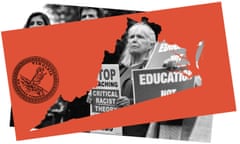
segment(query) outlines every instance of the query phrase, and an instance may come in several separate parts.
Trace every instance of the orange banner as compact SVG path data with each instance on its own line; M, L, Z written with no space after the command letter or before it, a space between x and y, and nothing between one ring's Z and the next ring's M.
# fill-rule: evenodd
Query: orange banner
M208 4L164 10L105 18L95 20L63 24L20 30L2 32L3 44L5 55L7 71L15 124L17 140L48 136L84 131L108 128L147 122L173 119L193 116L232 111L236 110L226 41L223 18L222 14L221 3ZM139 21L143 16L149 18L149 21L157 23L161 25L162 31L158 39L160 41L165 40L171 43L176 43L186 48L188 59L192 65L188 68L195 74L200 74L203 81L202 87L185 90L172 95L147 101L109 112L80 119L67 121L61 124L48 127L34 131L29 131L33 128L43 119L47 111L55 102L60 94L66 100L71 101L76 97L80 97L97 85L97 76L101 68L101 64L104 58L104 51L114 52L116 40L121 38L127 26L127 17ZM199 63L200 69L196 69L195 64L195 57L197 49L196 45L200 40L204 40L205 46L200 58ZM43 95L49 97L40 97ZM44 71L40 68L44 67Z

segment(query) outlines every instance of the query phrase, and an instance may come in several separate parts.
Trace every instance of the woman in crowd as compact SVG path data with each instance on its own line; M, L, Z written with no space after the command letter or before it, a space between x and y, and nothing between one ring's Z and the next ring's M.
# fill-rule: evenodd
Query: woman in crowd
M121 97L117 100L117 104L119 107L123 107L128 105L133 104L133 94L132 87L131 74L131 70L136 69L140 69L144 68L153 49L158 38L158 34L160 33L161 29L160 25L153 23L149 23L147 18L143 17L141 22L137 23L132 21L132 26L131 23L128 27L126 35L127 42L125 50L120 60L121 91L122 97ZM148 123L146 124L142 124L124 127L123 128L123 135L130 136L136 136L145 137L148 129L149 124Z
M131 70L136 69L140 69L144 68L155 45L158 39L158 35L161 31L161 26L157 24L153 23L149 23L147 18L143 17L142 22L138 23L134 23L128 27L126 35L126 47L124 52L120 60L120 68L121 92L122 96L117 101L118 107L122 107L127 106L133 103L133 93L131 75ZM160 125L166 126L161 129L162 132L161 137L163 138L178 139L182 139L187 140L190 134L196 120L196 116L192 118L172 120L163 122L155 122L135 125L131 126L127 126L123 127L123 135L128 136L151 137L160 138L159 131L160 133ZM201 86L201 80L200 76L194 76L194 86ZM170 61L165 67L168 69L178 68L177 67L176 63Z
M48 16L41 12L35 12L33 13L29 16L25 25L24 28L29 28L43 26L50 25L50 21L48 17Z

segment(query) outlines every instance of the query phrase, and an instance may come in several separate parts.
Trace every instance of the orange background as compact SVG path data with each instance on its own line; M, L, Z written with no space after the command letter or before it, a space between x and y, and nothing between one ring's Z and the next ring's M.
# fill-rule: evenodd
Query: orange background
M232 82L225 35L223 19L221 8L221 3L213 3L209 4L187 7L144 13L134 14L100 19L89 21L69 23L29 29L9 31L2 33L9 84L12 104L15 121L16 136L18 140L75 132L97 129L116 127L122 125L130 125L138 123L171 119L216 113L232 111L236 110L235 106ZM200 74L204 84L200 87L183 91L170 96L155 99L106 113L76 120L71 120L59 125L52 126L32 132L28 131L38 124L44 117L48 109L57 99L61 93L66 100L71 101L77 96L79 97L96 85L97 77L104 55L104 50L114 51L116 40L119 39L125 30L127 17L140 21L142 16L148 17L150 22L154 22L162 25L162 31L159 37L159 41L165 40L171 44L175 43L182 47L187 49L187 57L192 64L190 68L195 74ZM40 56L49 60L54 64L59 73L60 81L58 90L53 98L41 104L31 104L24 101L17 96L12 86L12 74L15 67L21 60L30 56ZM199 63L200 69L196 71L195 64L195 56L197 45L200 40L204 40L205 44Z

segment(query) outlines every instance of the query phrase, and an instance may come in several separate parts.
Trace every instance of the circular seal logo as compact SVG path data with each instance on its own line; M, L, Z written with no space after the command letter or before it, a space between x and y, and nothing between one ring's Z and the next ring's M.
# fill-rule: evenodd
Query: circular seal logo
M35 104L44 102L51 98L53 96L57 89L59 84L59 78L58 73L55 67L51 62L44 58L37 56L34 56L24 59L18 63L14 70L12 80L13 86L16 92L24 101Z

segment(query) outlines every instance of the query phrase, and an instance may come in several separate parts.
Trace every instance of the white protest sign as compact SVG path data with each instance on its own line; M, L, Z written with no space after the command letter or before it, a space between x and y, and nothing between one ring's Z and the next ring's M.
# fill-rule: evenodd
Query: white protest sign
M121 95L120 86L120 82L119 65L117 64L102 64L102 67L98 75L98 86L94 88L90 91L91 99L92 99L91 106L91 115L93 115L105 112L111 111L117 109L116 101ZM120 127L116 128L110 128L102 130L96 130L90 132L98 133L111 134L118 135L122 135L122 129L123 128Z

